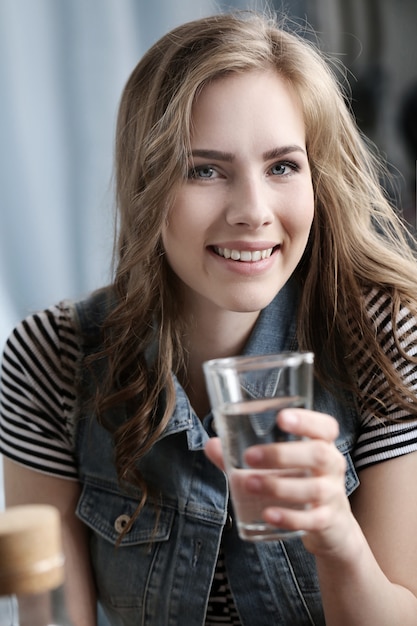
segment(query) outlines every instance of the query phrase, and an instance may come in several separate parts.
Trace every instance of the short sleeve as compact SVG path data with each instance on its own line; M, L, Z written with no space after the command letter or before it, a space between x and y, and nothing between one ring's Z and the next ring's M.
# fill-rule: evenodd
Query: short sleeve
M32 469L63 478L78 479L72 442L71 423L75 402L75 373L80 354L79 346L73 323L71 308L64 302L24 319L14 330L6 343L2 360L0 398L0 452L11 459Z
M381 373L375 370L375 364L369 357L360 359L358 368L359 384L363 393L371 391L373 395L378 398L379 410L383 409L385 419L376 418L370 409L363 409L361 417L361 429L354 455L355 464L358 469L408 453L417 451L417 415L399 406L393 401L389 385ZM389 294L373 291L368 297L368 313L374 321L379 342L390 359L401 380L417 398L417 320L406 306L401 307L394 322L397 332L399 347L394 337L390 298Z

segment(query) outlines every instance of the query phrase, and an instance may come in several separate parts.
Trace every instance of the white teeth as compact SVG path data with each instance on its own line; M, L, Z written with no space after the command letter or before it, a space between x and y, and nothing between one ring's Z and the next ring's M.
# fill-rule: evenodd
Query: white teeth
M273 248L266 249L253 251L245 250L241 250L241 251L233 249L215 247L216 253L223 257L227 259L231 259L235 261L249 262L258 261L270 257L272 253Z

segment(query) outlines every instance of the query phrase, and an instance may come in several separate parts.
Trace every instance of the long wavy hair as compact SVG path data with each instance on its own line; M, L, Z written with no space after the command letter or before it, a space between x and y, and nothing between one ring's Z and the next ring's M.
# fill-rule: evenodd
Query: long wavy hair
M181 25L155 43L134 69L122 94L116 132L116 186L118 217L114 283L115 305L104 322L104 347L101 355L107 357L107 377L98 389L98 415L105 415L106 409L128 402L132 408L132 417L113 432L119 478L141 482L136 462L149 450L166 427L176 399L171 374L184 366L183 339L186 330L182 324L180 290L164 255L160 234L178 184L187 176L193 102L206 84L228 74L271 68L292 85L299 97L305 120L307 148L315 195L315 215L307 248L296 272L303 291L299 309L298 338L300 347L316 352L316 372L324 382L330 375L359 393L349 356L363 349L386 379L398 404L417 411L416 400L406 389L381 346L374 325L367 312L364 296L374 287L389 293L394 320L402 305L416 313L417 267L406 231L380 185L379 163L358 132L334 67L312 42L271 16L246 13L216 15ZM157 402L163 392L165 402Z

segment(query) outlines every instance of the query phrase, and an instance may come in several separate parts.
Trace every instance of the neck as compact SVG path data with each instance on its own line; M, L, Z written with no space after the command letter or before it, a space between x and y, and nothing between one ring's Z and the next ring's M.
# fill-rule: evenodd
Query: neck
M220 311L215 314L206 311L203 315L194 316L187 335L187 345L188 349L187 370L184 374L181 381L186 391L192 405L197 414L201 419L209 410L209 405L202 366L203 362L215 358L222 358L239 355L242 351L258 318L259 312L241 313L226 311Z

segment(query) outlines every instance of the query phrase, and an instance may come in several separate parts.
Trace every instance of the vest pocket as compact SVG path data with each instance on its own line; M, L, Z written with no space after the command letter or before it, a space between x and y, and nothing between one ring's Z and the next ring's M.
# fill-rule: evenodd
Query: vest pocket
M137 500L124 495L119 491L117 486L112 484L95 483L87 481L84 485L77 509L77 516L98 535L114 544L118 542L121 533L134 515L138 504ZM149 501L145 505L129 530L125 533L120 542L120 546L124 546L155 541L166 541L169 537L175 511L167 506L162 507Z
M115 609L124 615L124 611L134 608L136 617L145 611L150 582L158 586L160 583L159 578L172 557L169 540L175 519L176 509L168 503L160 506L148 501L130 528L121 538L121 534L136 510L138 501L122 494L115 484L86 480L77 507L77 516L90 528L90 552L100 601L109 615L114 615Z

